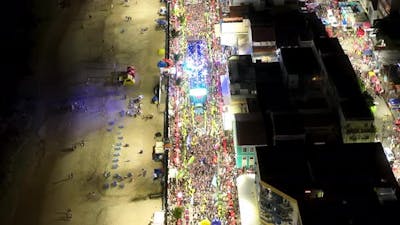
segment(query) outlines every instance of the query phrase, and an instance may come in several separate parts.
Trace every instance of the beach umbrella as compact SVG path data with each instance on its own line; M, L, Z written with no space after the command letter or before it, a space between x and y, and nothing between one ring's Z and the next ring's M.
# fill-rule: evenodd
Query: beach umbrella
M158 55L162 56L165 55L165 49L164 48L160 48L159 50L158 48Z
M356 35L357 33L357 37L363 37L365 33L365 32L360 26L357 30Z
M157 65L159 68L166 67L169 65L167 63L163 61L159 61L157 64Z

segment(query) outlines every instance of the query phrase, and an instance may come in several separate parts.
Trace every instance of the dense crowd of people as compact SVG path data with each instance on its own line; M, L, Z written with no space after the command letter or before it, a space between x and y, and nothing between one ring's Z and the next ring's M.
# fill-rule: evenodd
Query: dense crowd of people
M384 71L384 66L379 56L379 52L384 42L381 40L376 40L375 36L369 34L373 31L367 17L359 16L365 14L359 2L355 1L331 1L327 4L322 3L316 8L316 12L322 20L326 22L327 33L332 37L337 37L344 51L348 56L355 71L361 80L366 92L374 98L382 98L386 103L389 98L399 97L390 92L390 81L383 75ZM378 133L376 140L381 142L384 147L391 149L396 159L391 164L395 176L400 182L400 152L399 131L395 129L397 125L394 124L392 117L388 115L389 121L384 120L382 126L377 127ZM331 23L335 20L339 22L336 25ZM364 18L364 20L356 19L357 18ZM332 12L330 16L328 12Z
M219 76L227 74L227 54L218 43L212 24L218 23L219 18L217 2L213 1L207 1L201 2L172 0L171 7L170 23L173 30L181 32L176 37L170 37L170 57L175 59L176 74L171 74L169 90L169 105L170 135L173 146L169 156L168 199L168 209L167 224L197 224L204 220L213 221L218 224L235 224L238 216L237 193L235 182L236 175L233 144L231 133L223 129L222 115L223 103ZM201 87L207 87L207 93L202 111L199 113L195 110L189 95L190 90L194 74L188 74L196 70L185 68L189 64L186 60L192 61L197 60L194 64L207 70L202 79L205 84ZM181 208L184 212L182 218L174 218L173 211L177 208ZM187 42L201 40L197 49L187 49L192 47Z
M229 49L221 47L215 34L213 25L219 23L219 6L216 1L171 0L170 28L177 34L170 36L170 57L175 60L176 74L170 74L170 89L169 116L173 149L170 151L168 167L175 173L169 173L168 184L168 224L174 221L178 223L195 224L205 219L212 220L217 220L222 224L236 224L238 208L235 182L236 174L232 136L222 128L223 105L220 76L228 73L226 58L229 54ZM327 32L329 36L338 38L345 52L349 57L355 70L368 89L375 95L382 95L385 91L381 84L379 73L381 66L379 58L373 51L376 43L367 35L370 24L366 21L356 21L352 16L361 12L362 8L356 4L340 4L336 1L330 1L329 4L323 4L315 8L318 14L327 24ZM201 113L195 110L189 95L189 91L193 83L193 79L200 74L191 74L194 68L184 69L188 66L188 59L194 61L192 66L199 66L206 69L206 75L201 79L208 92L204 107ZM202 40L199 51L191 51L190 41ZM184 212L182 218L174 218L172 211L179 206Z

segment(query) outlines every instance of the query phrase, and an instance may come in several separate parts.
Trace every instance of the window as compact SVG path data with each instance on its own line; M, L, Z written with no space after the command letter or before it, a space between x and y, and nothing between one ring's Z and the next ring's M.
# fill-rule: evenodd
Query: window
M240 166L245 167L249 166L247 164L247 158L246 157L242 157L242 165Z
M242 147L242 152L247 152L247 147Z

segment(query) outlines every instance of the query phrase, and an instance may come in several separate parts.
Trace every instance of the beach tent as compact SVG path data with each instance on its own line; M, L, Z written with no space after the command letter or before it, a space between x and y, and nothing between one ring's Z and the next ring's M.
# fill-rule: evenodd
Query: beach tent
M154 148L155 154L163 154L164 152L164 143L161 141L157 141L155 144Z
M153 225L164 225L164 223L165 213L162 211L156 211L158 212L154 212L152 222Z

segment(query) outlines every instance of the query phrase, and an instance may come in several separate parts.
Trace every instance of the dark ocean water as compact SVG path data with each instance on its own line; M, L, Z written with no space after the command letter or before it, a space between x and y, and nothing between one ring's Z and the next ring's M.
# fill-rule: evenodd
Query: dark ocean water
M35 21L31 8L31 0L10 1L2 2L1 24L0 33L0 79L0 133L0 186L6 178L8 164L10 155L15 148L11 147L17 144L16 137L20 136L19 132L14 122L10 122L11 115L15 115L17 111L15 106L25 98L18 94L18 88L23 80L33 76L32 70L29 62L32 54L32 51L35 41L32 37L32 32L35 27Z
M19 99L21 97L17 95L17 89L21 80L28 76L32 76L32 72L29 63L31 52L34 42L31 34L35 26L35 20L31 9L32 7L31 0L21 0L17 1L5 1L3 4L1 16L2 25L0 31L0 46L1 58L0 63L1 67L0 74L1 79L0 84L0 116L8 115L12 112L15 104Z

